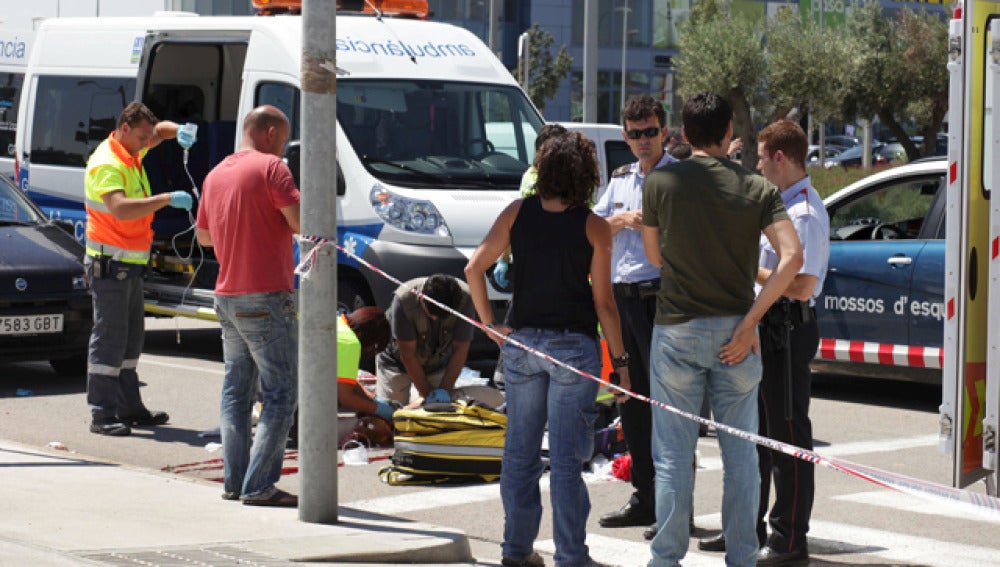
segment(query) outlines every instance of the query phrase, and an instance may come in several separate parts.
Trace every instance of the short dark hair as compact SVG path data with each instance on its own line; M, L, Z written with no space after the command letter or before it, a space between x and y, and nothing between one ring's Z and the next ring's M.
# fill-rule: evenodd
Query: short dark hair
M769 157L773 156L775 152L780 151L789 159L804 169L808 147L808 140L805 133L799 124L787 119L781 119L766 126L757 136L758 143L762 143Z
M683 160L689 158L692 154L692 146L687 142L682 140L677 142L667 151L671 156L679 160Z
M117 127L120 128L127 123L131 127L139 126L143 121L147 121L154 126L159 122L154 114L147 106L140 102L132 102L127 105L121 113L118 119Z
M566 134L568 131L564 126L554 123L545 124L539 131L534 144L536 153L545 142L552 137Z
M626 121L642 121L654 115L658 121L660 127L666 126L666 113L662 104L649 95L640 95L631 98L627 101L622 111L622 125L625 126Z
M391 330L390 325L383 311L377 307L368 306L357 309L345 316L351 329L355 334L361 345L363 350L376 352L380 352L386 348L391 338Z
M552 138L545 143L536 155L534 164L538 171L537 181L535 187L540 198L557 198L571 205L589 206L593 194L600 181L597 159L591 142L583 134L573 131L564 136Z
M730 104L721 96L712 92L703 92L693 96L683 105L682 118L683 131L689 143L695 148L703 148L721 144L725 136L733 116Z
M444 274L435 274L428 277L425 281L420 291L423 295L440 303L452 309L458 308L462 294L462 290L454 277ZM450 314L437 305L429 301L425 301L424 304L428 312L435 317L444 317Z

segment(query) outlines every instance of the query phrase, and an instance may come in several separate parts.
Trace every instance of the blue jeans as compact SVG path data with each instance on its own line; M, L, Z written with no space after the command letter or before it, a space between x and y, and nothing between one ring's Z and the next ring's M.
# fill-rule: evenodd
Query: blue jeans
M221 433L224 457L224 490L247 496L256 496L271 491L281 475L284 452L297 401L297 338L298 332L294 293L289 292L273 292L232 296L215 295L215 306L222 328L225 369L221 403ZM251 445L251 414L258 387L258 381L263 400L261 413Z
M501 494L505 515L503 556L521 560L531 555L534 541L538 534L542 511L539 481L544 469L541 459L541 446L545 425L548 420L550 463L550 486L556 565L566 567L586 565L590 560L586 541L586 524L590 509L589 494L581 476L582 465L592 457L598 383L540 358L507 343L503 349L508 426L506 432L501 479ZM543 329L522 328L514 332L511 337L571 366L596 375L600 372L600 362L596 340L583 334Z
M757 394L762 370L760 356L751 352L739 365L725 365L719 361L719 349L729 341L741 317L697 318L680 325L655 325L652 338L651 379L651 398L697 416L707 387L712 412L718 422L752 433L758 430ZM648 567L678 566L689 546L689 520L692 510L694 474L691 464L698 437L698 423L662 409L653 409L653 456L656 473L656 505L658 532L651 544L652 559ZM754 566L759 545L755 528L760 489L756 448L752 442L720 432L719 441L724 467L724 489L722 505L723 532L726 539L726 564L730 566Z

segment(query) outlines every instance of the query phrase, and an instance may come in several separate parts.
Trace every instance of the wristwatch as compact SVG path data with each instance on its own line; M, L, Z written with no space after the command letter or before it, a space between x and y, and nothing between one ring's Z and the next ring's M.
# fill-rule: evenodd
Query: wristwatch
M623 368L629 366L630 358L628 352L625 352L622 356L618 357L611 357L611 363L614 368Z

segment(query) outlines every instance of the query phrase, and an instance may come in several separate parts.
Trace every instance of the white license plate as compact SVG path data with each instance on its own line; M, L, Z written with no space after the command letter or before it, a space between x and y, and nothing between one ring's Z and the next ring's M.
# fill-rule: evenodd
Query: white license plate
M0 316L0 335L30 335L62 332L63 328L63 314L52 314L50 315Z

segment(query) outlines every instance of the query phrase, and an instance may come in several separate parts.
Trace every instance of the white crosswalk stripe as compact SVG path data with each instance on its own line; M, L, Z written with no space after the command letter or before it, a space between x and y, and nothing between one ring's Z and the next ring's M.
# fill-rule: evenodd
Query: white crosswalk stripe
M840 443L826 447L817 447L816 452L825 457L836 458L863 454L878 453L916 448L933 446L937 445L939 439L937 435L927 435L914 437ZM702 457L699 461L699 470L722 470L722 457ZM698 445L704 448L717 447L717 440L701 438Z

